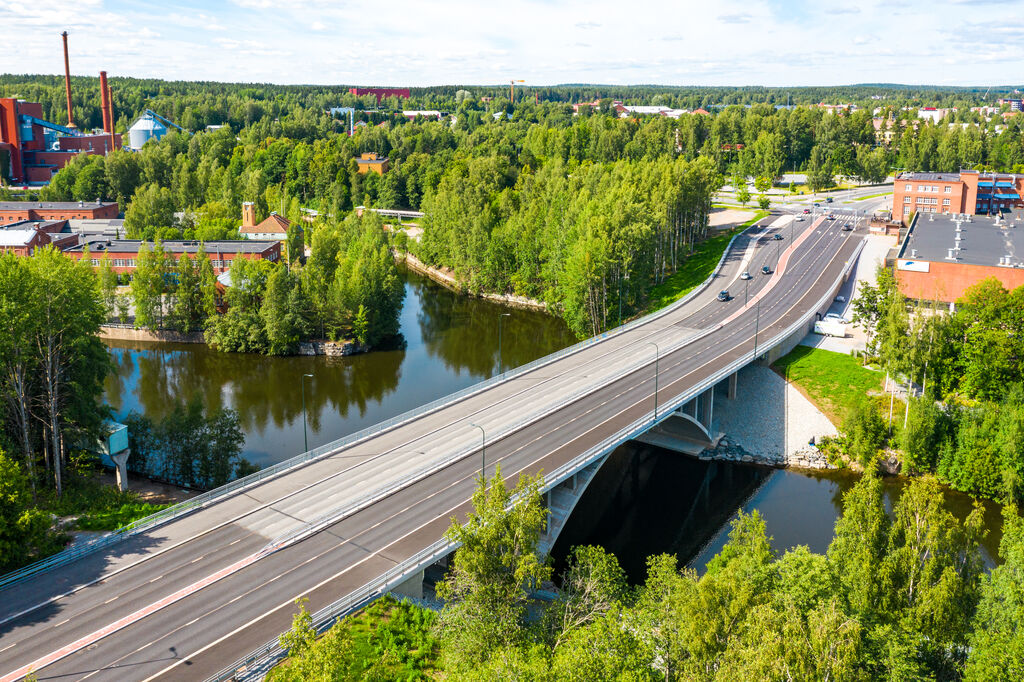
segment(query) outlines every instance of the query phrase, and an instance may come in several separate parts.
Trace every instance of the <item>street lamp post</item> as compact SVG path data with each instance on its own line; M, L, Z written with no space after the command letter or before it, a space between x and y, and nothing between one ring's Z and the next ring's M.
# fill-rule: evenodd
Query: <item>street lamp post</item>
M304 452L308 452L307 425L306 409L304 396L305 378L307 377L312 378L313 374L303 374L300 379L301 385L302 400L303 422Z
M485 486L486 482L485 473L485 458L486 436L485 432L482 426L471 422L470 426L480 429L482 437L481 446L481 489Z
M748 302L749 281L751 280L747 279L745 281L744 279L745 285L745 299L744 306L746 306Z
M509 313L499 313L498 328L498 339L499 343L498 345L499 375L503 373L502 343L502 318L512 315Z
M756 361L757 355L757 340L759 328L759 309L760 299L758 299L756 303L755 331L754 338L754 351L753 356Z
M647 344L654 346L656 350L655 365L655 372L654 377L655 381L654 396L654 419L657 420L658 410L658 384L659 366L660 348L657 343L652 341Z

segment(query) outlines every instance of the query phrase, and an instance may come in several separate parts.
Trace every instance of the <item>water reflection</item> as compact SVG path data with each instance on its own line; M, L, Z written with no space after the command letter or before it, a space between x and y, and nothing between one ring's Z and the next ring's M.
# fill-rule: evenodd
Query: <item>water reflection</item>
M254 355L217 353L202 345L110 342L115 371L106 384L107 400L119 415L135 410L157 418L166 414L174 403L198 394L208 408L230 407L238 411L246 438L245 457L263 466L291 457L302 450L302 374L313 374L305 389L310 448L326 443L443 396L494 374L498 366L497 319L504 312L502 349L506 368L528 362L574 342L561 320L533 311L512 310L480 300L459 296L412 273L405 273L406 297L400 324L401 337L392 348L345 358L305 357L274 358Z
M574 510L552 552L557 570L561 570L570 547L580 544L598 544L617 555L631 582L642 582L646 573L646 557L663 552L676 555L681 565L689 565L702 572L708 560L720 551L727 539L730 522L738 510L760 510L775 550L781 553L801 543L817 553L824 553L832 539L835 522L842 510L842 496L858 479L850 472L805 473L724 462L706 462L648 445L630 442L617 449L595 477ZM998 505L987 501L984 505L986 537L982 543L982 555L989 567L994 564L1001 535L1001 514ZM969 496L946 490L945 507L962 520L971 510L973 502ZM890 510L906 486L905 478L883 478L886 502Z

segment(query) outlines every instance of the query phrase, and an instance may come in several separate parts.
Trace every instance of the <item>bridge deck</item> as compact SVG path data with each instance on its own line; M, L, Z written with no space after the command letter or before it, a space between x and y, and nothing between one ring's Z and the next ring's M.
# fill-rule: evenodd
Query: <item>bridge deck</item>
M480 424L487 432L487 471L500 461L504 475L514 480L520 473L551 472L614 433L648 416L653 408L654 342L660 347L659 402L664 404L687 394L722 367L751 353L755 324L762 340L778 333L805 314L837 278L858 241L825 222L811 229L759 306L741 310L741 299L725 303L714 300L719 289L738 286L741 267L758 274L762 264L775 265L776 245L763 235L739 238L712 286L680 309L635 328L315 462L117 546L115 552L97 554L47 574L15 590L4 590L1 616L14 614L80 586L85 586L1 625L0 671L15 670L67 646L73 652L39 669L39 678L90 675L90 679L200 679L269 640L289 626L295 597L308 596L313 611L339 598L438 540L454 515L462 519L480 472L480 431L468 423ZM330 509L344 509L374 491L419 469L421 478L331 523L318 533L252 562L196 592L179 597L152 615L129 619L115 637L95 637L97 631L252 555L281 534L297 530ZM755 273L749 295L759 293L771 279ZM722 320L735 313L735 319L717 329Z

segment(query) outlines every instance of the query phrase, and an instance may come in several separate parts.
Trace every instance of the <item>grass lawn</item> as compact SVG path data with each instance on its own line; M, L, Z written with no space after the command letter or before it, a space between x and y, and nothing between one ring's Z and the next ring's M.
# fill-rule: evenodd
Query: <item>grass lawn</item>
M49 492L41 496L40 507L61 517L74 516L78 518L69 529L100 531L114 530L170 506L166 504L154 504L142 502L136 493L130 491L122 493L112 486L102 484L99 480L87 473L68 476L64 493L59 499Z
M882 391L884 375L861 366L859 360L850 355L798 345L794 350L776 362L773 367L779 374L785 376L802 390L823 413L835 424L840 424L845 416L847 409L868 392Z
M894 193L891 191L887 191L889 192L884 192L860 197L855 200L842 201L843 204L854 203L860 201L888 196L890 196Z
M266 678L270 682L290 682L301 679L376 680L421 680L432 679L437 668L438 644L432 630L436 617L434 613L421 607L386 596L336 624L313 644L311 648L297 660L289 658L270 671Z
M721 233L696 245L694 253L687 257L678 271L650 291L650 301L647 312L653 312L669 305L684 296L702 283L712 274L729 242L735 234L767 216L770 212L758 210L754 217L732 229Z

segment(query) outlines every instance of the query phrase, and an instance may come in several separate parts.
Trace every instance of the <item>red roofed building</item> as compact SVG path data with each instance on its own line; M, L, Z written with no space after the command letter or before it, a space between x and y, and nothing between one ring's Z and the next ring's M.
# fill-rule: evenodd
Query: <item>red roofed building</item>
M274 212L261 222L257 224L255 220L255 208L253 202L243 202L242 207L242 225L239 231L243 238L249 239L282 241L286 239L290 221Z

